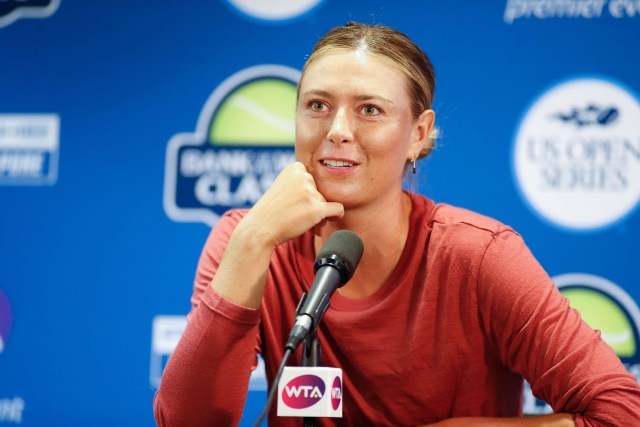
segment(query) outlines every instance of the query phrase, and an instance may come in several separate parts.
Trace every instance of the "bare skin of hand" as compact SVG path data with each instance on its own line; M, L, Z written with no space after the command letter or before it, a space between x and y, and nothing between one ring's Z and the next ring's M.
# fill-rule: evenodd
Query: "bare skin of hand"
M301 235L308 230L323 223L329 218L341 218L344 214L344 209L341 203L327 202L317 189L315 182L302 163L295 162L284 169L278 176L269 189L250 211L242 222L243 227L250 227L262 233L266 232L270 234L270 244L274 247Z
M275 247L292 239L315 227L319 227L327 220L344 216L344 208L341 203L328 202L317 190L314 180L302 163L296 162L283 169L269 189L239 223L232 234L216 274L211 284L220 295L241 306L254 309L260 306L271 255Z

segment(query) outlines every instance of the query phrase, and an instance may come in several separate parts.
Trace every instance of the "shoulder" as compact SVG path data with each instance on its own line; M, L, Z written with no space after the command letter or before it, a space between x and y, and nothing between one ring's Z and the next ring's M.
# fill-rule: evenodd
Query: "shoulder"
M460 231L494 234L502 232L507 230L512 231L511 227L507 226L495 219L473 211L459 207L454 206L447 204L441 203L435 205L430 220L434 227L454 228Z
M447 204L431 202L431 207L424 210L422 217L423 226L427 231L429 251L433 253L435 251L442 255L446 254L453 257L474 258L481 258L487 249L498 236L508 236L520 241L520 236L509 226L491 217L466 209ZM425 204L418 199L414 205Z
M519 234L514 231L513 228L491 217L466 209L446 204L437 204L434 208L430 220L432 231L435 235L441 235L450 242L462 244L466 246L478 246L485 248L495 239L499 236L515 236L520 239Z

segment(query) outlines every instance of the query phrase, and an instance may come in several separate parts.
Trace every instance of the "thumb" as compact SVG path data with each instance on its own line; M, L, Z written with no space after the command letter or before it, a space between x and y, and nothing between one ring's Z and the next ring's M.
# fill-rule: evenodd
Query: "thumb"
M331 219L341 219L344 215L344 207L341 203L335 202L326 202L324 209L324 218Z
M327 222L336 220L342 218L344 215L344 208L341 203L333 202L326 202L324 210L325 216L314 228L315 235L319 237L322 236L322 229L326 226Z

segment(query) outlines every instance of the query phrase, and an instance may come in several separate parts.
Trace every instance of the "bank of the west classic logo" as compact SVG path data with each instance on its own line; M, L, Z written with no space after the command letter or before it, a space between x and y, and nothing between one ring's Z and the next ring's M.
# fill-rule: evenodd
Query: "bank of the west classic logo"
M3 353L8 338L11 327L12 321L12 314L8 299L4 293L0 289L0 353Z
M631 372L638 376L640 372L640 356L638 352L640 320L640 310L634 300L623 288L604 278L593 275L581 273L573 273L556 276L553 279L563 295L569 299L571 306L579 311L583 319L594 329L600 330L602 338L616 353Z
M45 18L51 16L58 8L61 0L0 0L0 28L11 24L20 18Z
M312 406L321 400L325 392L325 385L323 379L315 375L301 375L294 378L285 385L282 391L282 397L283 401L288 407L296 409L303 409Z
M225 0L232 8L248 18L260 21L275 22L287 22L303 16L310 12L325 0L271 0L267 1L263 0Z
M514 175L523 197L535 213L554 226L575 231L590 231L605 228L622 220L633 212L640 199L640 103L634 92L620 83L600 77L585 77L565 81L544 92L526 112L516 132L513 153Z
M279 65L262 65L245 69L231 76L215 89L207 101L200 115L195 133L177 134L168 142L165 175L164 209L169 217L177 221L200 222L213 225L224 212L232 208L250 207L259 199L283 168L294 161L296 86L301 73L297 70Z

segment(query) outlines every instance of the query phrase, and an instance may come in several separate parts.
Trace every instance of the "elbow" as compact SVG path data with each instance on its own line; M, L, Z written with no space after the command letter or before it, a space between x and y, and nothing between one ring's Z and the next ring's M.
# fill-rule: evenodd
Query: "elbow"
M195 407L187 402L180 402L176 401L168 402L164 400L161 394L157 392L154 398L153 405L154 417L157 427L208 427L213 426L236 425L240 422L241 414L225 408L219 408L199 406Z

